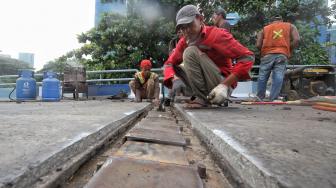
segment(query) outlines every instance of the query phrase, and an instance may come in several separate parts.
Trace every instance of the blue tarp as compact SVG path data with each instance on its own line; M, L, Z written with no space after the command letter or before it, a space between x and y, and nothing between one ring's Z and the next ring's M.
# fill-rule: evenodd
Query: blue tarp
M111 85L89 85L88 88L88 95L91 96L96 96L117 95L121 93L126 93L129 95L131 92L128 84L115 84Z

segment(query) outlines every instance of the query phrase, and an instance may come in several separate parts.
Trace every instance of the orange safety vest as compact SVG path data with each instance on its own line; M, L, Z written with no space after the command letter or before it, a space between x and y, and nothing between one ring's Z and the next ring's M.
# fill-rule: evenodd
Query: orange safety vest
M135 75L139 80L142 85L146 83L147 80L145 78L142 73L143 72L137 72ZM157 75L156 73L150 72L150 76L149 79L155 79Z
M261 52L261 57L262 57L268 54L280 53L285 55L289 58L291 56L290 41L291 24L286 22L276 22L264 27L263 32L263 40Z

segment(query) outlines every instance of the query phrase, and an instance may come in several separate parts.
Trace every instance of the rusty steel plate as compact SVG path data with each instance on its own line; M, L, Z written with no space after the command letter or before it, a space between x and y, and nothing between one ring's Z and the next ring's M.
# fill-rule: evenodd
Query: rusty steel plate
M170 132L179 133L179 127L173 122L166 120L158 121L160 120L150 120L146 119L139 122L139 123L135 125L135 127L140 128L144 128L154 130L158 130Z
M116 157L112 157L107 160L103 166L95 175L89 182L85 187L88 188L203 188L203 184L196 170L192 168L186 166L182 166L156 162L143 160L138 160Z
M155 130L167 132L170 132L174 134L178 134L179 132L179 131L178 127L174 126L176 127L168 126L159 126L148 124L143 125L145 124L140 125L142 124L140 124L135 126L137 128L142 128L149 129L154 131Z
M183 138L181 134L168 131L155 130L144 128L135 127L129 131L126 135L127 140L134 141L139 141L152 142L160 144L164 144L180 146L186 146L186 142L184 138Z
M142 142L126 141L122 146L114 155L115 156L124 157L143 160L148 160L160 162L165 163L171 163L181 165L187 165L189 164L187 160L184 152L182 148L183 147L157 144L151 143Z

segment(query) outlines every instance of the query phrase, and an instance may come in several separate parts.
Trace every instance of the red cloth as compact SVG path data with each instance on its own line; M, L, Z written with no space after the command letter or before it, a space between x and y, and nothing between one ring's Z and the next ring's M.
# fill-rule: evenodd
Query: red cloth
M231 59L238 59L245 56L253 56L254 54L247 48L242 45L236 40L232 36L227 30L215 27L209 26L204 26L201 31L202 39L196 45L202 52L206 53L211 60L218 66L225 77L230 76L228 75L233 74L238 77L239 80L245 80L250 79L249 72L253 65L254 61L242 61L238 60L235 66L232 65ZM172 79L175 73L174 72L172 65L178 65L182 63L183 53L187 46L186 40L183 36L179 41L173 53L169 57L165 63L164 72L164 83L167 87L171 88L172 84Z
M152 65L150 60L144 59L146 60L142 60L140 64L140 67L143 68L147 69L151 69Z

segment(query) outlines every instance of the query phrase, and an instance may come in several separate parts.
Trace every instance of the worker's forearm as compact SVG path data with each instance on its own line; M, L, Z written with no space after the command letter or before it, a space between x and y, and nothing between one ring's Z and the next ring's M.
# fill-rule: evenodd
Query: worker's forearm
M262 48L263 38L263 33L261 30L257 35L256 47L260 50Z
M227 86L230 86L234 83L238 81L238 79L236 75L232 74L231 74L221 83Z
M134 87L137 89L141 89L142 87L139 81L137 80L139 79L135 79L134 82Z
M299 42L297 41L292 41L290 44L292 50L298 47Z

